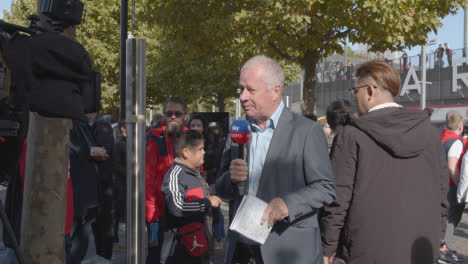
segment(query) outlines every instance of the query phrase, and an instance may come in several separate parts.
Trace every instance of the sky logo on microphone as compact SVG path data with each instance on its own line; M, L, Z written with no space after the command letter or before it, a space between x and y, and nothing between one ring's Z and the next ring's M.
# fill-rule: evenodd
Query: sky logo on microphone
M244 119L239 119L233 121L230 128L230 132L231 138L234 143L241 144L246 144L249 142L251 135L251 130L250 125L248 121Z

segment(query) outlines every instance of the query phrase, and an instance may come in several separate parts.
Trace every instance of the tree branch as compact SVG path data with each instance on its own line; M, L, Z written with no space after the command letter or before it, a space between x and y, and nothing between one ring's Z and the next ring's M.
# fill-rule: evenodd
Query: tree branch
M290 34L287 30L283 28L281 23L280 23L276 26L276 30L285 35L289 37L290 38L298 40L298 44L301 49L303 49L305 48L303 44L299 41L302 37L301 35L296 32L297 33Z
M276 46L273 42L269 41L268 44L272 49L276 51L279 55L285 59L297 62L301 61L299 57L291 56L288 54L284 52Z
M285 29L282 26L280 22L276 27L275 29L285 35L291 38L293 38L298 39L302 37L297 33L296 33L293 35Z
M336 31L338 32L334 35L339 38L343 38L347 36L350 32L350 29L349 28L344 31Z

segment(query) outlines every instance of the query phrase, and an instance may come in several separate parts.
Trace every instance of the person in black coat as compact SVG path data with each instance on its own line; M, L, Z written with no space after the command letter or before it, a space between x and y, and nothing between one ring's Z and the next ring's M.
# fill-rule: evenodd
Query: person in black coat
M442 48L442 44L440 44L436 51L437 59L436 63L435 64L436 67L442 67L443 65L444 64L442 58L443 60L443 55L445 51L443 47Z
M70 132L70 177L72 182L73 194L74 217L72 227L69 238L71 247L68 253L70 261L69 264L81 263L85 256L88 248L88 243L91 232L91 224L95 221L97 210L100 200L98 194L98 188L99 170L96 158L91 157L91 147L97 146L96 141L91 130L91 126L87 123L77 120L73 120L73 127ZM95 115L88 115L91 125L94 121Z
M126 199L126 178L127 162L126 143L127 145L126 136L126 129L125 125L122 121L118 126L120 132L118 137L116 138L115 143L113 161L114 166L113 169L113 214L114 236L114 243L118 243L119 241L118 233L119 223L120 222L124 221L125 217Z
M90 128L96 141L97 146L105 149L107 155L102 155L98 158L96 158L99 172L98 185L100 197L100 205L97 211L96 220L92 225L96 248L96 254L110 261L112 257L113 242L114 238L112 213L113 193L113 183L112 179L113 169L114 144L113 131L110 123L105 120L100 119L93 123Z

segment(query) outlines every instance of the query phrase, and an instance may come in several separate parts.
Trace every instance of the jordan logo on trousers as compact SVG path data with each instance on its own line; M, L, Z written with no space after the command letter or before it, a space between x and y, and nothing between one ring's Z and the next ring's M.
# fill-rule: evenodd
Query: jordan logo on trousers
M192 251L196 249L198 247L204 247L204 245L198 244L197 239L196 235L195 237L194 235L193 246L191 250Z

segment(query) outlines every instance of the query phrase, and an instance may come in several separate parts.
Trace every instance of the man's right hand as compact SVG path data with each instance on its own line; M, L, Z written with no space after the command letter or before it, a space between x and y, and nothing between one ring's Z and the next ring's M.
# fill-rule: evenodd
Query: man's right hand
M241 159L236 159L231 161L230 170L231 181L234 183L243 182L247 181L248 175L248 167L246 161Z
M213 208L217 208L221 205L222 201L218 196L209 196L208 198L210 201L211 205Z

